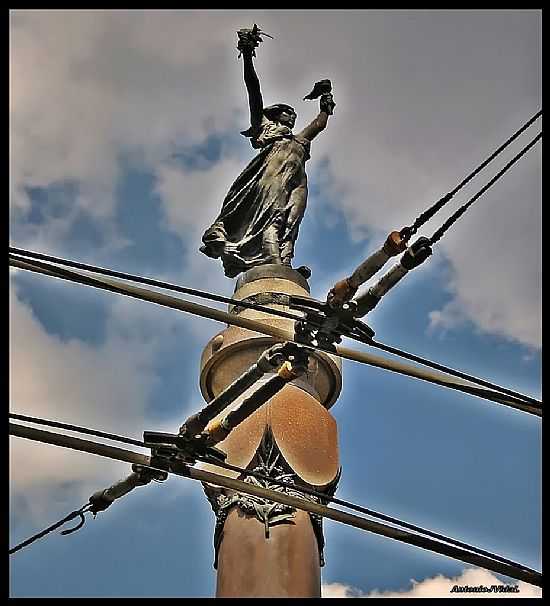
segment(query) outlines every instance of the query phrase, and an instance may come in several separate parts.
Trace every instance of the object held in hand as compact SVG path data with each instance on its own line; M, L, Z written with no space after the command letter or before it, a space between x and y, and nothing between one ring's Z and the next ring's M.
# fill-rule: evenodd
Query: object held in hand
M273 37L265 32L258 28L257 24L254 24L252 29L243 28L237 32L239 38L237 48L239 51L239 57L246 52L250 52L255 57L255 48L264 40L260 37L263 35L273 39Z
M323 79L323 80L316 82L311 92L302 99L305 100L313 100L318 98L322 95L332 92L332 85L330 79Z

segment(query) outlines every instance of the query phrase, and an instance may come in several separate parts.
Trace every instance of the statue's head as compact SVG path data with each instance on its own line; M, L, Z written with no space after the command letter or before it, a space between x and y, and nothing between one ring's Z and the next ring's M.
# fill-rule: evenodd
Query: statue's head
M268 119L286 126L292 129L294 127L296 119L296 113L293 107L285 104L276 104L264 108L263 113Z

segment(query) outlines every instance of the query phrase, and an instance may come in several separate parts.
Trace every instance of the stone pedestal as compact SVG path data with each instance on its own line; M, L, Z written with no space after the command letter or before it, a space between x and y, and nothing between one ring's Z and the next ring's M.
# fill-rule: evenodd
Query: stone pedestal
M269 501L208 485L203 485L217 518L215 541L217 580L217 597L320 597L320 567L324 564L322 520L317 516ZM313 488L328 494L334 493L339 475L339 466L336 424L328 409L336 400L341 390L341 366L338 358L320 352L311 355L307 373L291 383L238 426L217 447L226 452L228 463L261 472L273 478ZM205 400L210 401L253 364L265 350L275 343L274 339L242 328L230 326L212 338L205 348L202 356L200 386ZM238 279L234 299L252 301L272 308L286 310L280 295L309 296L309 287L302 275L288 267L277 265L265 265L251 269ZM292 328L293 321L237 306L230 306L230 312L278 326ZM218 416L223 417L271 375L266 376ZM281 488L268 482L247 477L247 481L301 496L288 488ZM206 469L232 477L240 477L239 472L223 471L213 466L201 465Z

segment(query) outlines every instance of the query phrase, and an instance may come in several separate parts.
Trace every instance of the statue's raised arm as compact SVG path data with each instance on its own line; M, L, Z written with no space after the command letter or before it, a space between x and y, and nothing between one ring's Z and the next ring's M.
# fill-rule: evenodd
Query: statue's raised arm
M304 100L312 100L320 97L320 110L318 116L299 133L299 136L311 141L323 130L325 129L328 122L328 117L333 114L335 105L332 94L332 83L328 78L315 83L312 91L304 97Z
M263 102L259 80L254 68L253 59L255 55L255 49L262 41L261 35L271 36L260 30L255 23L252 29L242 29L237 32L238 36L238 42L239 58L242 54L243 59L244 79L247 90L249 100L251 131L258 129L261 123L263 114Z
M248 94L250 111L250 129L241 132L258 152L234 181L223 201L221 211L208 229L203 233L201 252L213 258L221 258L226 276L233 277L256 266L272 264L290 267L294 254L294 247L306 206L308 191L306 163L310 156L310 145L315 136L325 128L334 107L331 80L320 80L306 99L320 99L320 111L317 117L297 135L293 133L296 117L295 108L284 103L278 103L264 107L259 80L254 68L255 49L262 41L261 36L266 35L256 25L251 29L238 30L238 49L243 58L244 79ZM310 274L310 270L304 266L296 268L306 279Z

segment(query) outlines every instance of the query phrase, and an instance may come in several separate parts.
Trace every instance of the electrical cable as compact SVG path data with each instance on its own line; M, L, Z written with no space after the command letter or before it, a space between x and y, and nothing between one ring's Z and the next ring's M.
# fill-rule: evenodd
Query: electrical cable
M15 546L9 549L9 556L14 553L31 544L37 540L47 535L66 523L77 517L81 517L81 523L75 528L60 532L65 535L68 534L79 528L83 523L85 513L90 510L91 504L88 503L79 509L72 512L61 520L41 531Z
M434 540L416 533L412 533L371 520L286 494L255 485L184 465L169 470L158 469L181 476L270 500L320 515L333 520L444 555L500 573L542 587L542 574L516 563L512 565L439 541ZM110 458L152 467L150 457L98 443L17 425L9 424L9 433L15 436L91 453Z
M525 401L542 408L542 402L534 398L506 388L499 386L488 381L451 368L419 356L379 342L372 339L361 339L362 343L401 357L447 373L449 374L495 390Z
M295 341L295 335L289 330L201 305L152 291L141 289L124 284L118 284L106 280L83 275L75 272L34 260L29 260L10 254L10 265L31 271L37 272L116 293L194 314L262 333L286 341ZM360 352L339 346L333 350L317 345L303 345L304 347L341 357L413 377L467 393L540 416L542 409L534 407L523 400L484 388L479 388L472 384L453 381L442 375L427 374L419 369Z
M401 521L395 518L332 496L308 487L291 482L283 482L257 471L246 469L209 457L197 456L198 461L267 481L278 486L289 488L301 493L316 497L323 503L333 503L347 508L393 524L457 546L482 555L493 558L509 565L517 565L515 562L468 544L406 522ZM142 447L146 447L144 443L124 436L49 420L17 414L9 413L9 417L15 419L51 427L65 429L72 431L104 438L119 442ZM72 517L58 523L47 532L53 530L75 516L73 511Z
M39 259L53 261L57 264L81 268L85 267L87 271L95 271L99 269L98 273L115 277L125 276L125 279L139 283L153 284L166 289L211 299L217 301L221 301L237 305L237 304L288 319L301 320L302 318L293 314L244 301L240 301L215 294L184 287L173 285L158 281L122 273L102 268L97 268L93 266L23 250L10 247L10 251L17 251L17 254ZM382 344L374 341L364 340L355 336L345 335L350 338L417 362L453 375L493 389L524 400L536 405L542 404L535 399L475 377L452 369L420 357Z
M475 553L489 557L507 564L516 566L517 563L498 555L446 536L398 519L329 495L310 488L292 483L277 480L259 472L242 468L228 463L206 457L196 457L199 461L257 478L282 487L287 487L300 492L319 498L321 502L332 503L339 505L348 509L360 512L370 516L416 532L454 545L468 550Z
M301 320L302 316L281 310L275 309L251 302L223 296L208 292L135 275L74 261L13 247L9 247L9 252L22 257L46 261L60 265L74 268L96 273L102 275L108 276L148 285L185 294L254 310L292 320Z
M439 229L434 232L430 239L432 245L439 241L444 234L458 219L476 200L480 197L506 172L532 147L536 144L538 140L542 138L542 132L541 132L535 137L515 156L480 190L466 203L459 208L454 214L449 217Z
M115 434L107 433L100 431L86 428L79 426L29 416L13 413L9 413L9 418L46 426L63 429L84 434L92 435L98 437L133 445L140 447L147 448L144 442L129 438L119 436Z
M404 237L406 234L408 238L416 233L420 227L432 217L452 199L457 192L461 189L486 166L504 150L532 124L542 115L542 109L530 119L485 160L456 186L452 191L448 193L425 211L419 215L411 226L403 228L400 233Z

